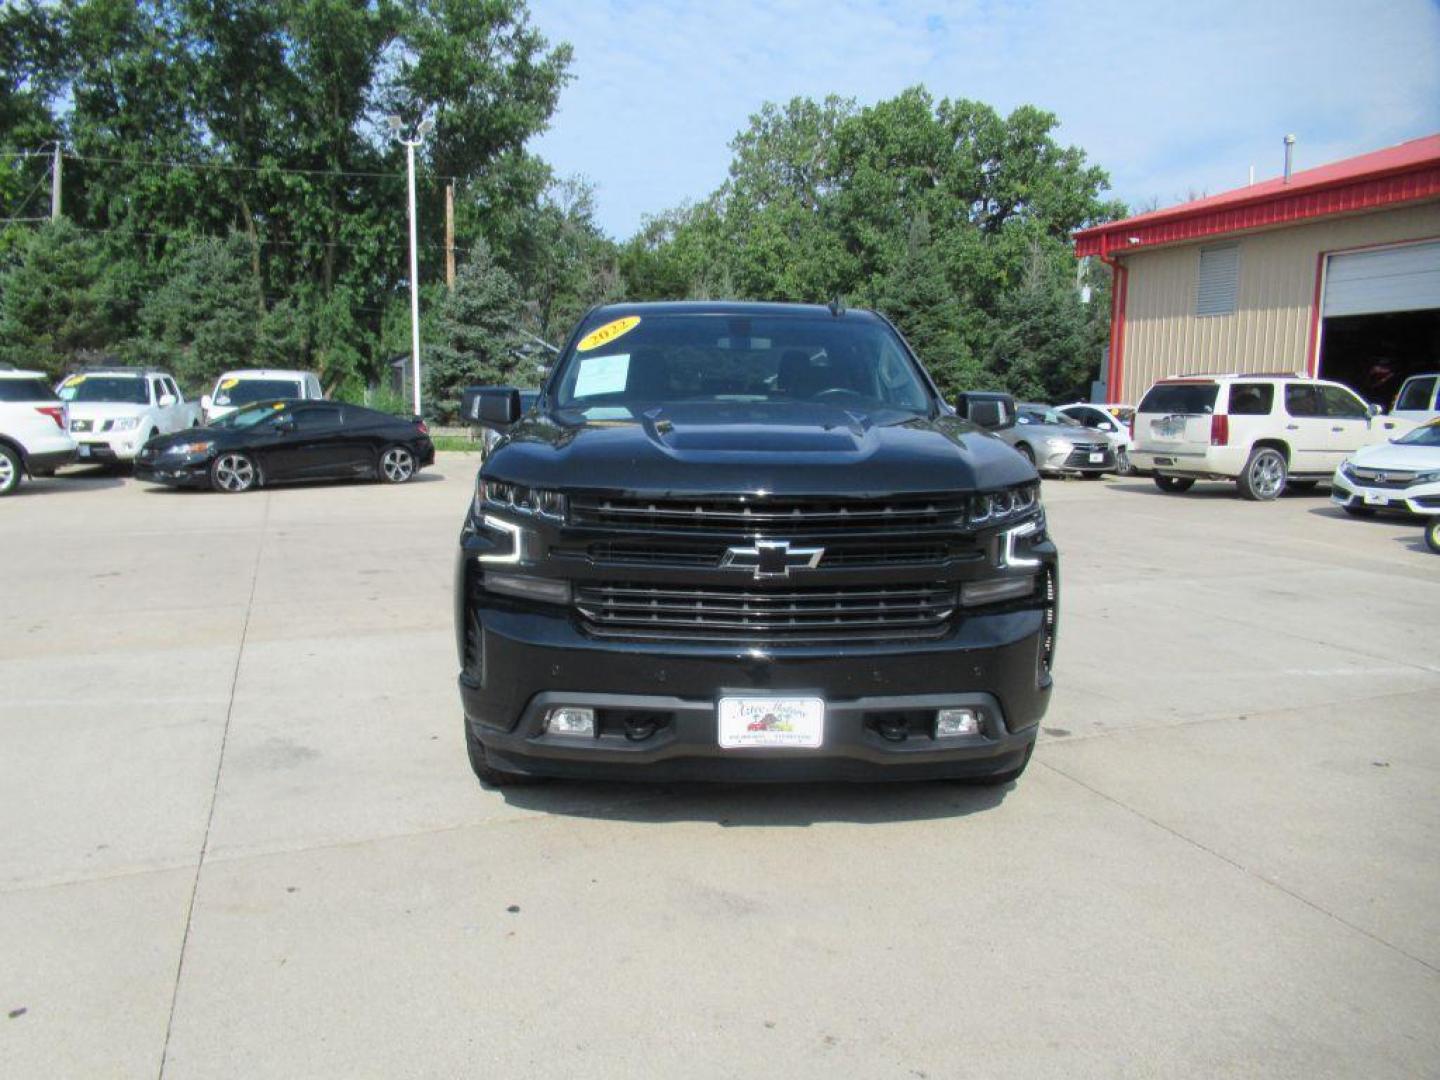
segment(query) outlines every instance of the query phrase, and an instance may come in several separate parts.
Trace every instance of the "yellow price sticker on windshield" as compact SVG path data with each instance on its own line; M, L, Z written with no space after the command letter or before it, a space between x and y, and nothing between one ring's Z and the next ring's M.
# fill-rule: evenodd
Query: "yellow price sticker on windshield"
M272 405L272 410L282 410L286 407L284 403L276 403Z
M635 328L641 321L640 316L629 316L608 323L587 334L576 347L579 352L590 351L613 341Z
M238 385L240 380L236 378L230 378L220 382L220 390L228 390L233 388Z
M65 381L64 386L69 387L77 386L85 382L87 376L81 375L73 375Z

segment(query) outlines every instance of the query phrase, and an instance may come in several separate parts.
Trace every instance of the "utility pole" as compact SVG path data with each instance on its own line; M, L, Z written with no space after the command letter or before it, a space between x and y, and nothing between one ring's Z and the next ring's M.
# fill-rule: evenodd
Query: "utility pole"
M60 145L58 141L54 149L52 169L51 214L51 221L58 220L62 213L62 165L63 159Z
M446 184L446 232L445 237L446 259L446 277L447 287L453 291L456 271L455 262L454 233L454 185L452 181Z

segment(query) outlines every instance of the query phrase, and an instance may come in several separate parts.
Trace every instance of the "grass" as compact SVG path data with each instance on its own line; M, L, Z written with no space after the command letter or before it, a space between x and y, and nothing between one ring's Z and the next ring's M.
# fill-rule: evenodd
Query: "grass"
M454 451L474 453L480 453L483 443L477 439L473 440L465 436L447 435L437 435L431 437L437 451Z

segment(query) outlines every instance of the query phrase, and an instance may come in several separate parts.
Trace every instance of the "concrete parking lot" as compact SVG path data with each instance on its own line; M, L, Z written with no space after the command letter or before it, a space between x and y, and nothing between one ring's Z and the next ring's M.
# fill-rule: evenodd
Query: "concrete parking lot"
M437 468L406 488L343 484L229 496L171 492L83 471L28 485L0 508L0 1076L1019 1077L1411 1076L1440 1074L1440 565L1411 523L1346 520L1319 494L1251 505L1217 484L1166 497L1146 481L1046 483L1045 496L1065 563L1057 691L1031 771L1008 790L925 786L760 788L550 785L503 794L478 788L464 758L449 613L453 543L472 486L474 458L443 454Z

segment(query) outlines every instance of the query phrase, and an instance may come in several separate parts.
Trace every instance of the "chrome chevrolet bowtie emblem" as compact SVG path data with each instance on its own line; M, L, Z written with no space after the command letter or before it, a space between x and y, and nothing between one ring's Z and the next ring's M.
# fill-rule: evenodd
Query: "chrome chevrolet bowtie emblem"
M824 548L818 547L811 548L791 547L788 541L757 541L753 547L732 547L727 550L721 562L721 567L753 568L755 579L788 577L792 568L815 568L824 554Z

